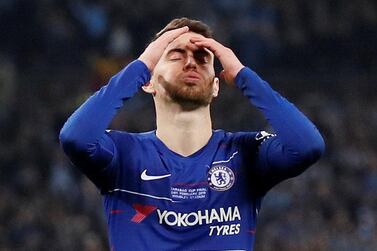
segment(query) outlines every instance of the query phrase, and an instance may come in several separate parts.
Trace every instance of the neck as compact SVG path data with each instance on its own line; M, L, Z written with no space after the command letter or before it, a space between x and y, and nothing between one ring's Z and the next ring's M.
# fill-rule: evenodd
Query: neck
M156 118L157 126L156 135L169 149L183 156L188 156L194 153L206 145L212 135L212 125L210 115L209 106L204 107L200 107L194 110L186 111L181 108L179 104L164 104L156 102Z

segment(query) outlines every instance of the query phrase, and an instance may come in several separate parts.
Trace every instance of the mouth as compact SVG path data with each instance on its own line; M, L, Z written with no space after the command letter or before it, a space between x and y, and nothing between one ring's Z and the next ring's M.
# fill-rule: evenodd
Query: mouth
M201 80L201 77L198 73L194 72L189 72L191 73L187 73L182 76L184 81L190 82L194 81L195 82Z

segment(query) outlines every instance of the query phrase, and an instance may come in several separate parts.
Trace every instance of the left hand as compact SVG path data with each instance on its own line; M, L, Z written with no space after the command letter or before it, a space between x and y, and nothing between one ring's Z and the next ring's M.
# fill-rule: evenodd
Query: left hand
M224 70L220 73L220 77L224 79L228 84L233 84L234 80L238 73L244 66L239 60L232 50L230 48L226 47L217 41L211 38L199 37L194 37L189 40L197 46L206 48L214 53L214 54L219 60Z

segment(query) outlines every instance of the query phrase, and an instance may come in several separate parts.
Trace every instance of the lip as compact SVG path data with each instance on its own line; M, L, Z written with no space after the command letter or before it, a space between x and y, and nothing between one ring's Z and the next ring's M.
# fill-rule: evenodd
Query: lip
M193 79L200 80L201 78L200 74L199 74L195 72L191 72L189 73L183 74L183 78L186 79Z

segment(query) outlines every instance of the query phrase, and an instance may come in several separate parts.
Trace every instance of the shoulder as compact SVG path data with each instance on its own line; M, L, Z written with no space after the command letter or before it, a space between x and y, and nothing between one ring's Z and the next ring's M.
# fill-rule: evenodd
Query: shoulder
M234 132L219 130L215 131L223 134L223 136L224 140L231 141L234 143L238 143L247 142L256 141L259 139L258 134L259 136L261 132L259 131L242 131Z
M222 131L224 140L230 143L240 146L249 147L258 146L260 145L269 139L276 136L276 134L271 133L264 131L256 131L242 132L244 131L236 132L229 132L220 130L218 131Z

